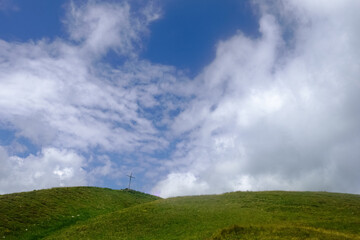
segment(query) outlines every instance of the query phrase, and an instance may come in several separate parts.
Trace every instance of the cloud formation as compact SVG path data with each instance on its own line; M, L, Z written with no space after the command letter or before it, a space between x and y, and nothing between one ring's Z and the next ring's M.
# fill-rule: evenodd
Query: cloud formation
M170 82L176 70L172 67L157 65L138 59L137 54L141 39L146 35L148 24L158 17L158 10L151 6L147 6L139 13L134 14L127 3L114 3L90 1L83 4L76 4L72 2L68 5L68 14L64 22L68 28L69 39L42 40L19 43L0 41L0 128L9 129L15 133L14 144L21 145L17 139L26 138L40 150L24 158L17 158L19 152L11 150L6 146L2 147L4 168L11 175L3 175L2 179L3 183L0 190L4 192L59 185L59 177L65 185L83 184L94 178L94 174L106 174L97 168L89 171L87 180L84 173L76 174L90 159L84 160L82 154L92 155L92 151L125 154L133 152L151 152L155 149L161 149L168 143L160 135L150 116L146 115L147 109L156 108L160 104L155 98L161 96L165 88L171 91ZM125 64L114 67L108 65L102 60L110 49L125 59ZM65 166L57 162L61 156L69 160ZM48 175L37 174L49 171ZM12 182L7 188L5 182ZM161 114L168 110L165 106ZM170 76L164 80L164 75ZM18 166L18 162L25 163Z
M153 140L151 136L155 131L150 122L146 119L138 116L137 112L140 107L135 103L144 99L151 100L153 94L157 91L155 86L151 93L132 83L136 80L140 82L137 75L150 73L156 79L164 71L170 70L159 66L152 66L142 61L129 63L127 67L122 69L106 69L106 65L98 67L90 61L95 59L86 57L87 53L94 54L99 57L111 48L121 49L128 49L132 38L116 33L117 29L132 28L130 36L135 36L143 30L131 25L129 9L127 5L95 5L91 4L77 9L72 8L73 14L69 18L72 25L72 18L76 18L76 27L72 27L71 35L77 32L80 43L70 44L61 40L50 42L46 40L19 44L1 41L0 89L0 113L5 124L10 124L18 131L18 135L25 137L39 144L60 147L73 147L81 149L98 146L110 149L132 149L137 146L138 141ZM82 24L88 21L92 22L86 32L81 34ZM118 19L112 19L119 15L114 9L125 13ZM106 41L99 40L100 36L106 36ZM137 69L129 67L137 65ZM119 39L127 42L123 44ZM106 32L116 32L111 34ZM141 134L141 138L136 134Z
M82 186L87 184L86 173L83 168L86 163L85 159L74 152L69 150L60 150L53 148L46 148L42 150L42 152L36 155L30 155L24 158L13 156L7 156L6 150L0 146L0 154L1 172L0 181L0 194L12 192L16 192L27 191L35 189L41 189L56 186Z
M133 55L139 48L134 46L141 44L142 35L146 33L149 22L157 19L158 15L154 8L142 15L134 17L130 10L129 4L125 2L121 2L117 4L105 2L101 4L91 1L84 4L77 4L71 1L68 7L68 15L65 21L71 39L78 43L81 47L81 49L86 55L90 53L97 55L101 55L107 52L111 48L121 55Z
M253 38L238 32L231 37L216 44L216 58L197 76L191 80L175 67L151 63L138 57L144 40L150 33L147 26L159 17L159 10L150 4L134 12L129 3L89 1L80 3L70 2L64 22L68 37L51 40L45 39L18 43L0 40L0 128L13 137L11 142L0 146L0 193L29 190L55 186L96 185L107 178L117 181L120 175L134 168L144 179L146 192L152 187L153 192L163 197L182 195L217 193L238 190L320 190L359 193L360 141L359 134L360 110L358 106L359 99L360 53L358 42L360 35L359 3L355 0L333 1L254 1L252 6L259 19L259 37ZM106 61L110 52L124 62L114 67Z
M196 78L196 97L189 105L175 120L172 127L174 133L187 136L177 146L168 176L157 184L153 191L164 197L188 194L218 193L237 190L321 190L360 193L359 176L356 171L360 166L360 143L359 134L360 110L358 106L359 98L360 54L358 40L360 36L360 23L357 11L360 7L358 1L267 1L254 1L254 7L260 11L260 37L255 39L247 37L240 32L231 38L218 44L215 60Z

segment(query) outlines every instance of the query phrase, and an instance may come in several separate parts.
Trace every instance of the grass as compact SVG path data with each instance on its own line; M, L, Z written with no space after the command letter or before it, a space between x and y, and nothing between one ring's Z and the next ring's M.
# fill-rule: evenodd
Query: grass
M236 225L223 229L216 234L210 239L215 240L233 240L242 239L246 240L255 239L269 240L286 239L306 239L329 240L347 240L356 239L357 237L353 235L319 229L309 227L291 226L279 226L275 225L271 226L257 226L243 227Z
M10 216L24 229L23 221L27 222L31 219L39 224L46 215L54 220L38 228L38 235L30 235L22 230L17 234L18 239L141 239L195 239L214 240L237 239L325 239L329 240L360 239L360 196L356 195L319 192L237 192L218 195L210 195L159 199L155 197L135 192L116 191L107 189L87 188L69 188L68 191L73 191L71 196L77 195L76 199L81 199L81 194L76 195L78 191L93 190L99 191L88 194L87 202L68 199L64 196L58 198L58 202L52 200L55 208L65 209L57 212L46 211L47 207L35 208L37 217L28 217L23 213L19 214L19 208L9 211ZM53 191L58 191L62 189L45 190L48 195L45 199L54 198L59 195L55 193L49 194ZM102 206L99 202L103 201L102 191L108 192L104 195L111 195ZM26 202L36 202L38 197L31 198L28 194ZM77 219L80 204L84 210ZM79 219L86 211L90 212L85 218ZM0 198L0 204L4 203L1 197L8 196L3 194ZM4 217L2 205L0 212ZM16 195L11 194L10 196L14 199ZM60 203L64 207L57 207ZM67 214L59 214L63 211ZM0 220L0 226L4 225Z
M13 239L39 239L72 225L83 222L93 217L126 208L138 204L155 200L159 198L153 196L134 191L118 190L90 187L73 187L69 188L56 188L29 192L0 195L0 238Z
M335 239L360 239L360 196L356 195L328 193L302 192L237 192L218 195L183 197L173 198L155 201L139 205L97 217L86 222L74 225L54 235L49 236L45 239L210 239Z

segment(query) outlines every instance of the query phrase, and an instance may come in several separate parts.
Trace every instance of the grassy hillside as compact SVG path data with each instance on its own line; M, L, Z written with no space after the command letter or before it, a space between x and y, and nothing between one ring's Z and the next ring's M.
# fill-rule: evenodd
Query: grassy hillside
M334 239L338 240L345 239L360 239L360 195L325 193L301 192L237 192L217 195L171 198L138 205L91 219L85 222L79 223L47 237L46 239L169 239L300 239Z
M0 195L0 238L13 239L38 239L56 232L61 229L97 216L158 199L157 197L134 191L118 190L90 187L74 187L70 188L57 188L28 192L3 195Z
M135 191L115 190L90 187L76 187L74 188L60 188L4 195L0 195L0 238L13 239L162 239L205 239L209 240L242 239L319 239L325 240L360 239L360 195L306 192L239 192L216 195L182 197L163 199Z

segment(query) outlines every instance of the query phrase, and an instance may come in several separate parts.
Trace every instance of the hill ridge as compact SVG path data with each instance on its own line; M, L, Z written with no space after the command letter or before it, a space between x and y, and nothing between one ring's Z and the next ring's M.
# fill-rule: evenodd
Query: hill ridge
M145 202L152 201L160 198L151 195L133 190L114 190L107 188L103 188L87 186L85 187L62 187L24 192L0 195L0 237L19 239L36 239L48 235L52 232L65 228L78 222L82 222L94 217Z
M92 219L83 224L76 224L58 234L49 236L45 239L73 239L76 232L76 239L192 239L307 239L311 238L327 240L356 239L360 236L360 195L319 192L296 192L272 191L270 192L235 192L218 195L208 195L170 198L146 203ZM235 225L239 226L238 231L221 231Z
M23 229L16 229L10 232L5 232L1 226L9 226L9 222L4 222L4 195L0 195L0 239L2 233L8 239L150 239L202 239L213 240L236 239L316 239L325 240L360 239L360 195L323 192L275 191L251 192L232 192L215 195L185 196L164 199L130 189L116 190L92 187L77 187L72 188L59 188L9 195L16 203L26 201L39 211L29 212L36 215L37 226L30 225L27 232ZM21 208L13 206L11 219L23 223L15 226L25 228L24 222L29 215L19 212ZM50 211L54 204L62 204L68 208ZM42 195L54 200L40 201ZM47 222L48 213L52 219ZM27 196L25 201L20 195Z

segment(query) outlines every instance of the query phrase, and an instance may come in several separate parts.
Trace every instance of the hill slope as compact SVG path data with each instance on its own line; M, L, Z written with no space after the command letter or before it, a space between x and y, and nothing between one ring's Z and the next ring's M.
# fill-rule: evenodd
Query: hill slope
M73 187L69 188L57 188L28 192L0 195L0 238L13 239L38 239L48 235L68 226L85 221L96 216L116 211L139 204L155 200L160 198L146 194L134 191L120 190L115 190L92 187Z
M150 202L100 216L72 226L48 237L46 239L166 239L291 239L360 239L360 195L325 193L303 192L237 192L218 195L183 197L173 198Z

